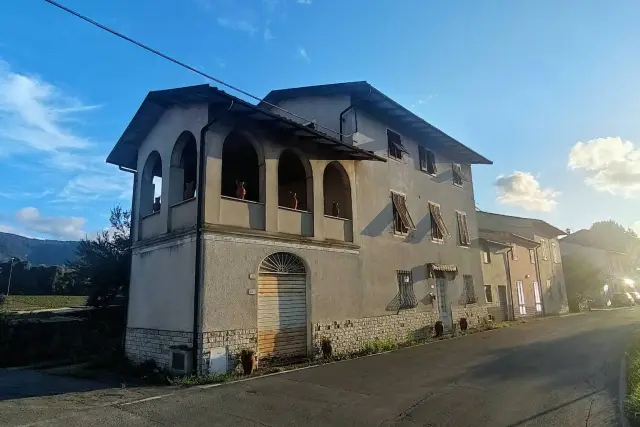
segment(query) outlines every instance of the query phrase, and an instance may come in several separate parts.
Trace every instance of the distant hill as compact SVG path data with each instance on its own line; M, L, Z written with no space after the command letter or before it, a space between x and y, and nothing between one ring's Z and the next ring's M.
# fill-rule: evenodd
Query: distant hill
M29 238L9 233L0 232L0 262L6 261L12 257L17 257L23 260L27 260L31 265L64 265L66 261L70 261L76 258L75 251L79 242L75 241L42 240Z

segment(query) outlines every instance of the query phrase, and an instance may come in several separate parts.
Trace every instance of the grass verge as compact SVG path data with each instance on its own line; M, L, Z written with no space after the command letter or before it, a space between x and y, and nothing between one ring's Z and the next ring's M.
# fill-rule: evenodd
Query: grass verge
M0 306L1 310L10 312L17 311L23 311L60 308L80 306L85 306L87 301L87 296L49 295L9 295Z
M636 339L627 355L627 394L624 405L626 415L630 423L636 426L640 426L640 339Z

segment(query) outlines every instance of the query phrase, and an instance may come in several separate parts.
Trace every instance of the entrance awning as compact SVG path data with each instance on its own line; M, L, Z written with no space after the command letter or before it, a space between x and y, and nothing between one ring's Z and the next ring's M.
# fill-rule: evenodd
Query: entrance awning
M458 270L457 266L452 264L445 264L427 263L427 269L428 277L433 277L437 272L444 273L452 273L457 274Z

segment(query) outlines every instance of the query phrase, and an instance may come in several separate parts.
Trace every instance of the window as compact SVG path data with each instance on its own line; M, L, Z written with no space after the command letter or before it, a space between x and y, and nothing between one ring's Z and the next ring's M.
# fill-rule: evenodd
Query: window
M536 311L538 312L542 312L542 308L541 295L539 286L538 282L533 282L534 292L535 301L536 305Z
M445 236L449 236L449 233L447 229L444 221L442 217L440 209L440 205L430 202L429 203L429 208L431 215L431 226L432 240L438 241L442 241Z
M547 289L548 291L551 287L551 280L549 279L547 279L546 284Z
M143 217L161 211L162 183L162 161L158 151L153 151L148 157L144 167L141 179L140 211L140 216Z
M465 296L464 303L467 304L473 304L477 302L477 298L475 292L473 277L472 275L463 275L464 292Z
M483 257L484 263L488 264L491 263L491 253L488 245L485 245L483 248Z
M535 264L536 263L535 258L535 250L533 249L529 249L529 253L530 261L531 264Z
M434 176L437 172L435 159L435 155L432 151L428 150L421 146L419 146L419 153L420 169Z
M542 256L543 260L548 260L549 258L549 253L547 241L544 239L540 239L540 243L542 251Z
M517 281L516 284L518 298L519 312L522 315L526 315L526 309L524 293L523 288L523 282L521 281Z
M492 286L490 285L484 285L485 297L486 302L489 303L493 303L493 299Z
M402 145L401 136L398 134L390 130L387 130L388 146L388 153L389 157L394 158L400 160L402 159L402 153L406 151Z
M467 222L466 214L462 212L456 212L457 216L458 227L459 233L460 245L465 246L470 246L470 240Z
M553 263L560 263L560 254L558 249L558 245L554 242L552 242L551 246L552 248Z
M408 233L408 230L415 230L415 225L410 215L406 206L406 199L403 195L393 192L391 193L392 201L393 216L394 228L394 232L400 234L404 234Z
M463 186L463 179L461 165L453 162L452 166L453 180L453 184L457 186Z
M511 246L511 260L514 261L518 261L518 257L516 253L516 249L517 247L515 243L512 243Z
M399 289L399 309L406 309L415 308L417 305L417 299L414 292L412 275L411 271L397 270L397 278Z

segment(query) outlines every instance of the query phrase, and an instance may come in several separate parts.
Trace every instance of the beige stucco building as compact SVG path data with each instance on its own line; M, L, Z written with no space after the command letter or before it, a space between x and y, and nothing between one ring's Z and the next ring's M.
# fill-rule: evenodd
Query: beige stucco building
M197 367L223 371L242 348L256 351L260 358L317 354L322 339L330 339L335 353L357 350L374 338L406 339L425 335L438 319L448 326L466 316L472 325L486 315L483 286L471 169L471 164L490 164L488 160L405 109L365 82L272 91L258 107L205 85L149 93L107 160L135 174L132 221L133 253L125 351L133 361L155 360L166 368L187 369L176 354L191 354Z
M477 212L478 228L479 228L485 286L495 286L498 293L498 302L502 307L501 311L504 316L504 307L508 307L506 315L508 319L530 316L560 314L568 311L566 288L562 266L562 260L557 237L565 234L561 230L541 220L503 215L485 212Z

